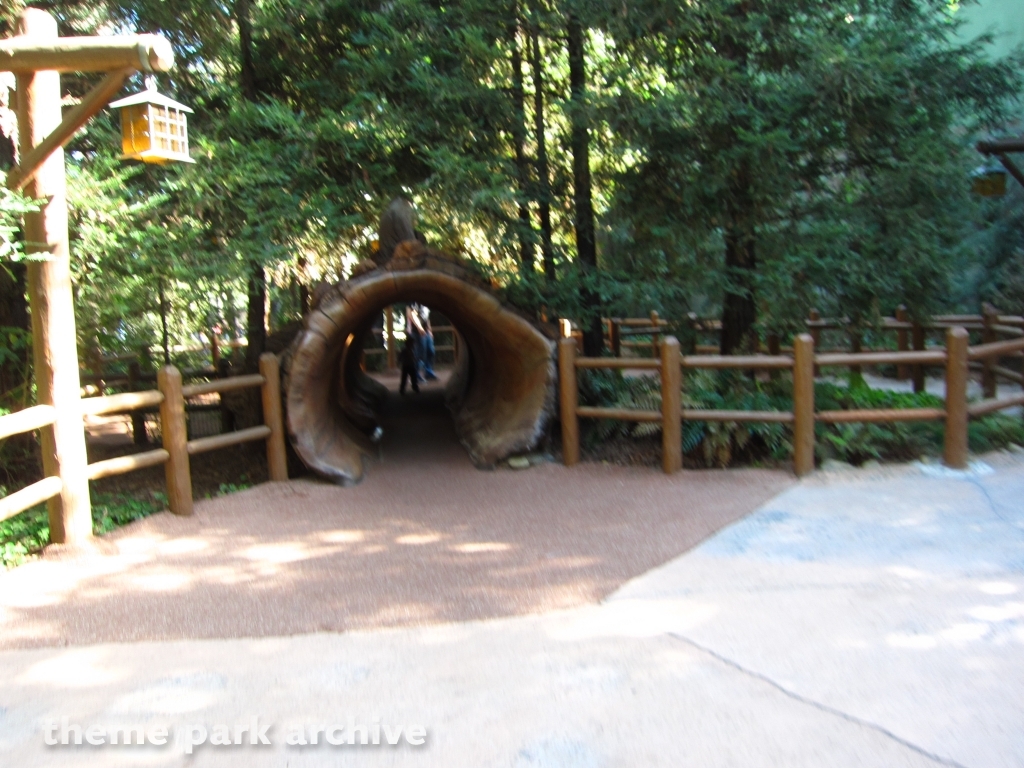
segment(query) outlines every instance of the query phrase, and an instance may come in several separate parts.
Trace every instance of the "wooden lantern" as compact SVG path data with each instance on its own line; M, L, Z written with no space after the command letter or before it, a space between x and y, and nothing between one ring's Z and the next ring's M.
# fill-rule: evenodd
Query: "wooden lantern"
M189 155L186 113L193 113L192 109L157 92L154 78L147 77L145 91L111 103L110 107L121 110L123 159L133 159L149 163L164 164L171 162L194 162Z

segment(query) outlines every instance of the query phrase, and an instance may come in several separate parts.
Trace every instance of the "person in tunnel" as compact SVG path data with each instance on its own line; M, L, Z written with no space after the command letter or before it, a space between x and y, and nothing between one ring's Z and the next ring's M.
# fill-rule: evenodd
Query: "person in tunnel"
M422 353L423 345L423 338L425 333L420 314L419 309L417 304L411 302L406 305L405 314L405 328L406 338L411 341L413 353L415 360L414 364L415 376L416 381L420 382L424 380L420 374L419 369L419 361Z
M414 393L419 393L417 362L415 347L415 343L412 339L407 337L400 352L401 378L399 390L400 395L404 395L407 381L411 381L411 385Z
M413 306L418 308L421 327L423 332L420 339L419 364L423 375L427 380L434 381L438 378L433 369L435 354L434 338L430 321L430 310L426 305L418 304Z

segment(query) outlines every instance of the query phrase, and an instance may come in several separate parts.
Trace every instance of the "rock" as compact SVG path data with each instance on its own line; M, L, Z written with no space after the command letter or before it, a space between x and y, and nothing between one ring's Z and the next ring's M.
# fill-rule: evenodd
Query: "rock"
M876 469L882 467L879 461L872 459L864 462L861 466L862 469Z
M518 470L527 469L531 466L531 462L528 456L515 456L508 459L507 463L510 468Z
M1008 451L1015 454L1024 454L1024 447L1013 443L1010 443L1007 447Z
M821 470L826 472L835 471L848 471L854 469L853 465L848 463L832 459L828 459L823 462L820 468Z

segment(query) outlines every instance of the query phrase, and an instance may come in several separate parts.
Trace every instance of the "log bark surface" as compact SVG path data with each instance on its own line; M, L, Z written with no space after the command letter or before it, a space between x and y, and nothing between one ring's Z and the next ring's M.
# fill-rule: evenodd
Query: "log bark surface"
M310 312L284 360L288 435L298 455L308 467L329 480L347 485L363 479L365 457L377 453L369 437L378 425L377 414L387 394L382 386L359 369L362 341L374 317L391 304L415 301L424 303L450 319L464 341L467 354L460 354L445 395L460 439L476 466L489 467L512 454L534 448L541 438L556 405L555 344L537 324L497 298L487 283L454 258L426 248L417 241L403 241L386 264L328 289Z

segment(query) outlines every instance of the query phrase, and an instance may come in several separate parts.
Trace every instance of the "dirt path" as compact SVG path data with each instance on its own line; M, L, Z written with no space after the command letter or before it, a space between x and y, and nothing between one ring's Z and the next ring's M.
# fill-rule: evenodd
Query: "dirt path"
M570 469L550 463L521 471L475 469L457 442L437 384L420 394L389 402L384 418L383 461L373 463L363 484L348 490L311 479L263 485L223 497L198 501L193 518L155 515L102 538L93 554L63 553L52 547L41 560L0 575L0 649L113 641L284 635L316 631L411 625L542 612L598 601L625 581L678 555L795 482L788 473L774 470L688 471L669 477L653 469L586 464Z

